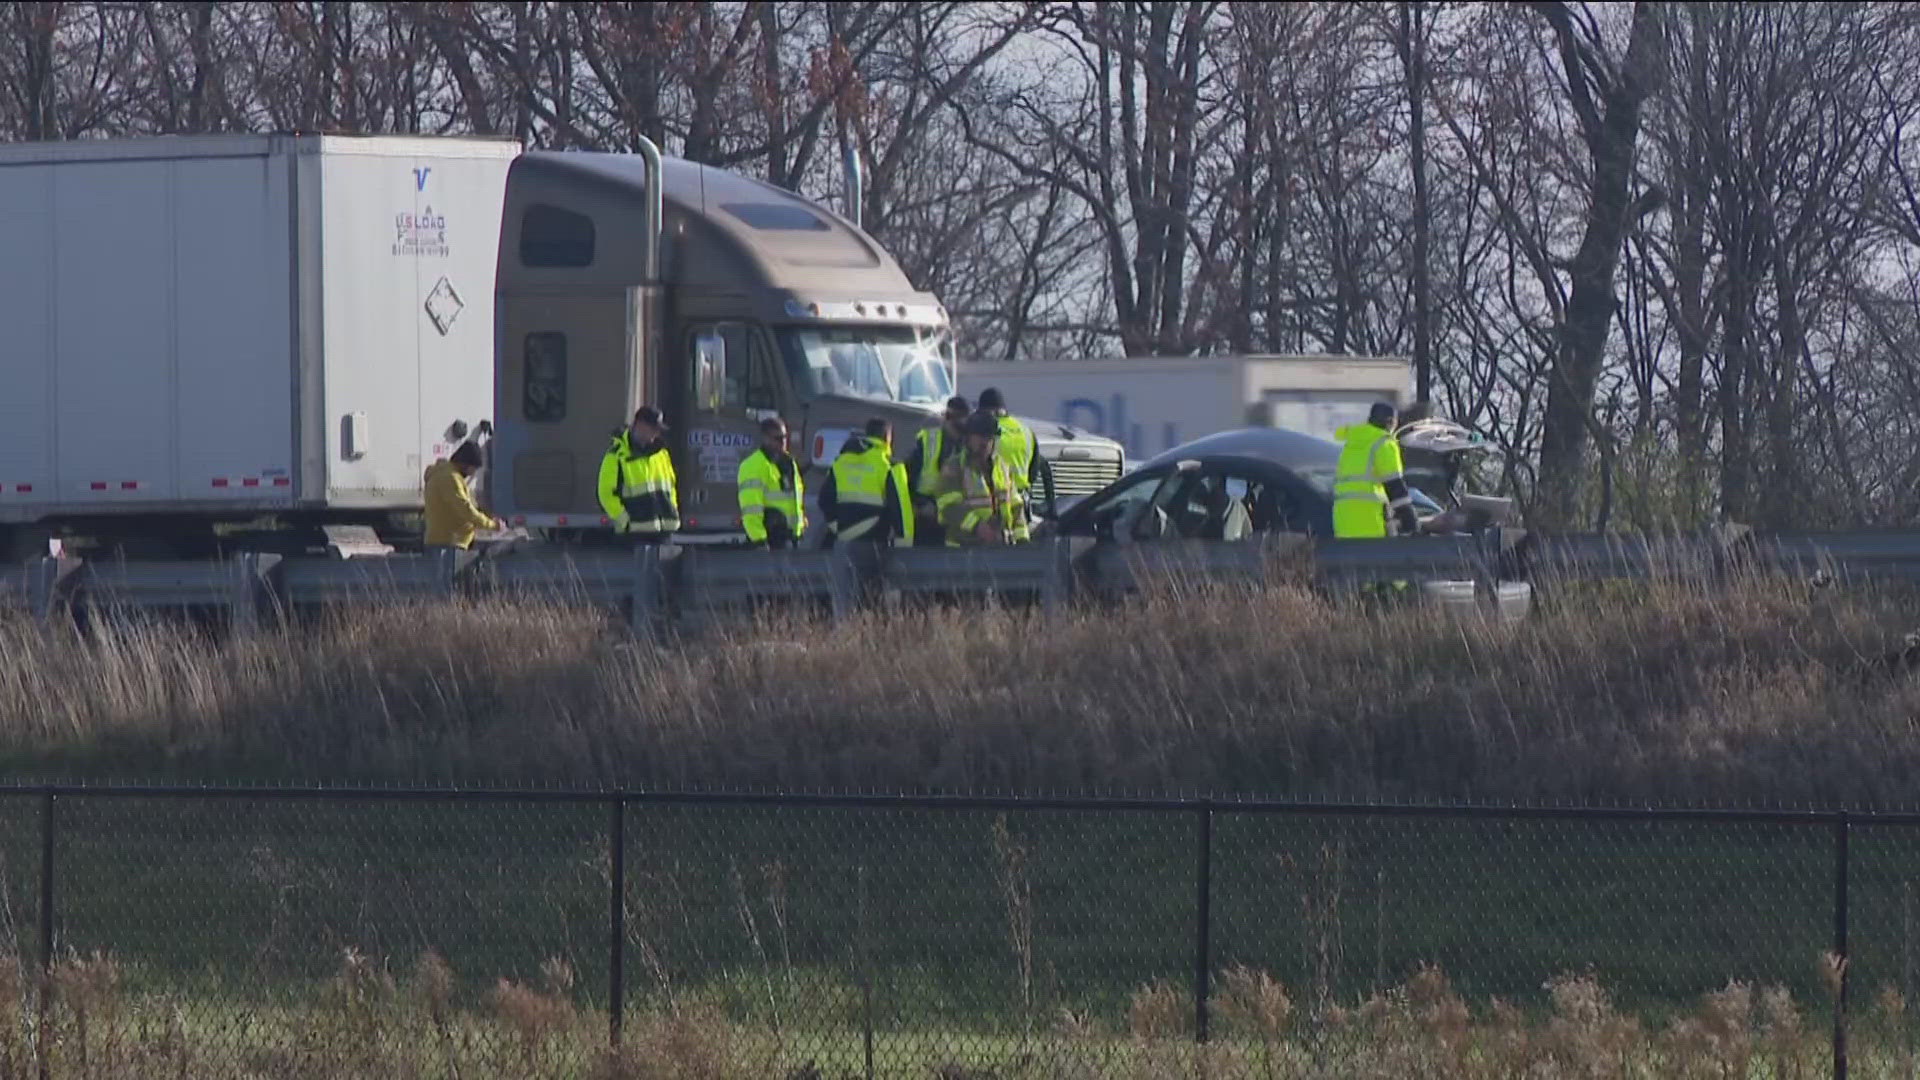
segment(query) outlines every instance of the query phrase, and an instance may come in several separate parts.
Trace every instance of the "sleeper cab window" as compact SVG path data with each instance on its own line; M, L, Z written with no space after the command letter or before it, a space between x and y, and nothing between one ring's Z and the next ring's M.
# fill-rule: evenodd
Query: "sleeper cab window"
M534 203L523 212L520 233L520 258L522 265L529 267L570 268L586 267L593 263L595 252L595 230L592 220L584 215L547 204Z

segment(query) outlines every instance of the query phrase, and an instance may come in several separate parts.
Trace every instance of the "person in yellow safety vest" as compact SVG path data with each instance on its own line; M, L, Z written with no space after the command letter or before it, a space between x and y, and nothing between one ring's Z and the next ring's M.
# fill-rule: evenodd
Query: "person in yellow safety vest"
M645 405L637 410L629 427L615 432L610 446L601 463L597 484L598 500L616 535L628 537L639 543L656 544L667 542L680 526L677 493L677 475L663 436L668 427L658 409Z
M865 542L888 546L897 538L912 543L915 529L905 467L892 461L891 447L892 427L885 419L869 419L863 433L851 434L832 464L820 492L820 506L828 521L827 547L836 542Z
M999 418L987 412L976 412L965 425L965 452L943 470L941 493L937 501L948 547L957 547L1020 543L1031 539L1021 494L1007 465L998 454L1001 444Z
M504 529L503 522L477 508L467 482L483 465L481 450L474 442L463 442L447 460L434 463L425 472L424 506L425 514L425 544L430 547L447 547L464 550L471 547L476 531Z
M740 464L737 475L738 498L743 527L751 543L772 550L782 550L796 546L805 532L804 483L800 469L789 448L789 432L786 423L778 417L769 417L760 423L761 446Z
M1023 422L1008 414L1001 391L991 387L982 391L979 400L979 411L993 415L997 420L1000 443L998 456L1006 465L1015 485L1027 507L1033 506L1032 490L1039 486L1047 498L1049 507L1052 501L1051 471L1039 453L1036 436Z
M1410 493L1404 480L1402 454L1394 435L1396 416L1394 408L1384 402L1373 405L1366 423L1342 429L1335 434L1343 444L1335 473L1333 521L1336 538L1384 538L1389 535L1388 518L1390 513L1402 534L1410 535L1419 531Z
M964 444L963 427L972 410L965 396L955 396L948 399L941 426L921 430L916 436L915 447L905 464L909 478L916 519L915 546L945 546L935 501L940 487L942 469L962 452Z

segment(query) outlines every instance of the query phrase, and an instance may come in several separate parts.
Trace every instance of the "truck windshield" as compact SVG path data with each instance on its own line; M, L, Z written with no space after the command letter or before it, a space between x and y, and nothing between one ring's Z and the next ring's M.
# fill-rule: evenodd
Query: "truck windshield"
M790 376L803 394L846 396L926 406L940 406L952 393L952 343L946 330L923 327L847 326L780 327L776 331Z

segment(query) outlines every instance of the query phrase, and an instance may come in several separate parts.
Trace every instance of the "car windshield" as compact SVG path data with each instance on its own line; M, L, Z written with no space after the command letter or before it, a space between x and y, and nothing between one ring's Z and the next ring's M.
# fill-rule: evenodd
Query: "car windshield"
M953 351L950 335L943 329L901 326L788 326L776 331L790 376L801 391L810 396L847 396L925 406L939 406L953 395L952 367Z
M1293 471L1316 491L1331 498L1333 494L1333 484L1336 471L1335 463L1330 462L1323 466L1296 467Z

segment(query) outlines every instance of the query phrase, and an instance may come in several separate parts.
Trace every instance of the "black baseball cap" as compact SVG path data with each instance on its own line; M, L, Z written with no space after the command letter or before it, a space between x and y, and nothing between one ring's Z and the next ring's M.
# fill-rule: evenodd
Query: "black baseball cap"
M661 412L653 406L640 406L634 414L634 422L647 424L666 431L668 427Z

